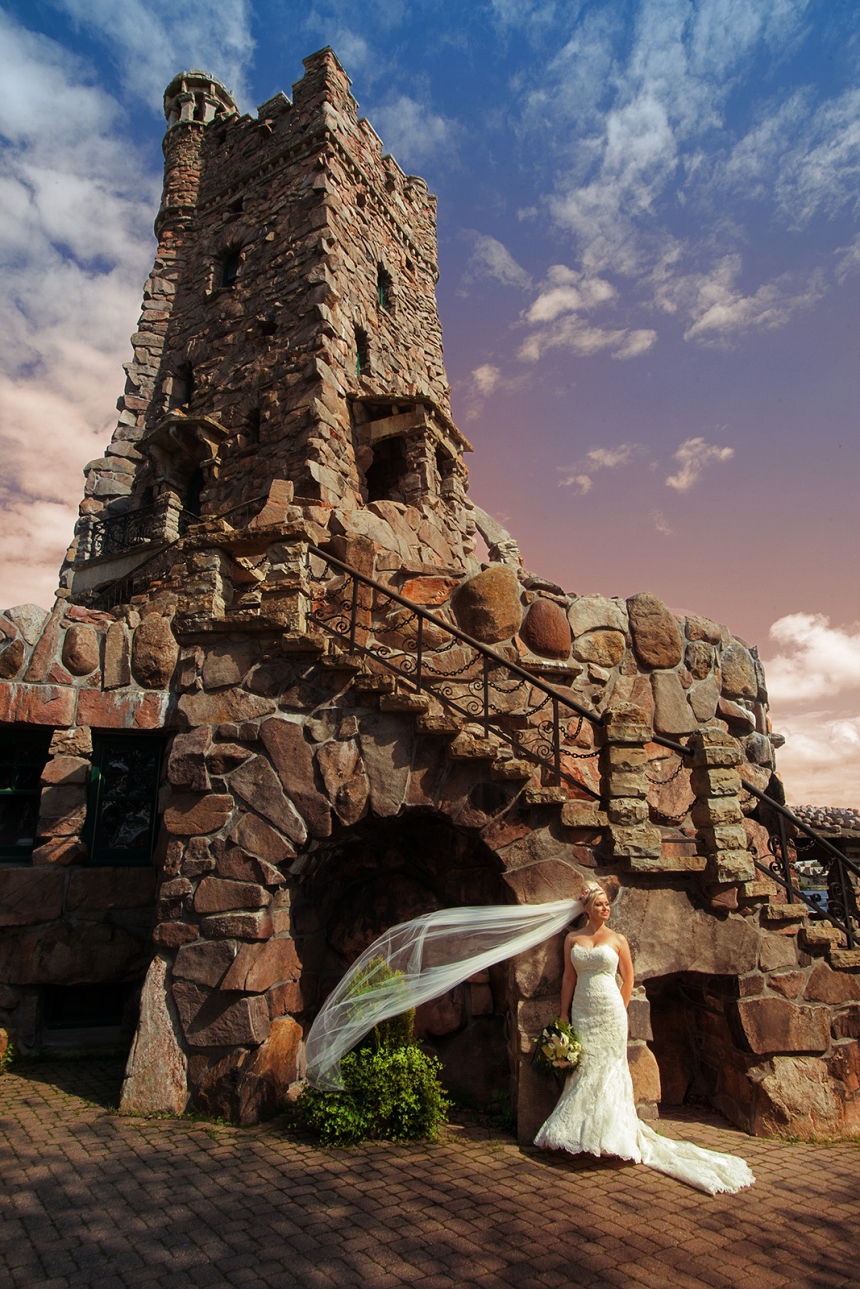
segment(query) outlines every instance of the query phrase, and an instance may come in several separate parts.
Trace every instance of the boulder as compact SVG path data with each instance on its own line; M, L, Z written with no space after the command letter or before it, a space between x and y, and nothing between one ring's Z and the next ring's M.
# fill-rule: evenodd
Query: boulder
M49 615L48 611L36 605L28 603L16 606L5 611L5 616L13 622L18 629L28 645L35 645L41 634Z
M245 1063L239 1092L240 1100L238 1122L243 1125L255 1123L278 1110L285 1100L290 1086L298 1077L298 1065L303 1031L301 1025L289 1016L282 1016L272 1022L271 1031L265 1042L255 1050Z
M824 1052L830 1041L830 1008L799 1006L781 997L762 997L739 1000L735 1005L741 1035L748 1050L759 1055L792 1052Z
M206 654L202 672L204 689L213 690L233 685L239 685L259 657L259 648L256 642L252 640L228 641L215 646Z
M742 698L755 699L758 691L758 684L754 662L749 650L738 641L733 639L731 643L722 653L720 663L722 679L721 685L722 693L731 698Z
M443 604L450 598L458 584L456 580L437 576L408 577L404 582L401 591L404 598L414 603L430 608Z
M578 597L568 608L568 619L574 638L589 631L606 629L626 633L628 624L625 607L623 603L595 594Z
M357 741L352 738L325 742L317 751L317 762L329 796L342 823L349 826L358 821L364 813L370 789Z
M25 656L25 649L22 640L13 640L0 651L0 678L9 680L15 677L23 664Z
M99 638L93 627L85 624L74 624L66 631L62 649L62 661L69 672L76 676L86 676L98 668L100 661Z
M595 664L600 667L611 668L617 665L624 655L626 644L624 635L616 631L600 629L588 632L577 637L573 646L574 656L580 661Z
M697 684L693 684L689 692L689 703L697 722L706 723L712 720L716 712L719 699L719 686L716 676L712 675L705 680Z
M715 646L720 645L722 641L722 628L711 620L697 615L690 615L685 620L685 630L687 639L692 642L702 641Z
M685 664L694 679L703 680L710 675L714 660L714 648L705 641L697 641L687 644L684 657Z
M640 662L649 667L668 669L680 664L683 654L683 642L680 629L674 616L663 602L652 594L640 593L627 599L627 608L635 652Z
M126 1067L119 1108L122 1114L183 1114L188 1104L187 1061L178 1036L180 1031L178 1015L167 984L169 965L164 956L158 953L149 966L141 997L139 1021Z
M655 1055L643 1042L632 1042L627 1046L627 1059L633 1085L634 1100L636 1104L647 1103L656 1104L662 1101L660 1071Z
M755 1091L751 1128L756 1135L769 1136L789 1135L801 1138L832 1134L840 1128L844 1110L844 1090L829 1077L825 1063L818 1058L807 1056L776 1056L764 1066L764 1076L753 1084Z
M252 941L269 939L275 930L268 908L259 911L232 912L212 915L203 918L200 925L200 931L206 939L235 939Z
M168 685L179 657L179 646L173 634L168 620L156 613L150 613L134 631L131 654L131 670L136 680L146 689L165 689Z
M275 704L269 700L239 689L227 689L216 693L188 693L181 696L177 704L178 710L189 726L214 725L252 721L272 713L275 709Z
M524 642L532 652L542 657L553 659L566 659L570 654L571 634L566 615L558 604L545 598L537 598L528 609L520 634Z
M613 926L630 940L638 982L678 972L692 972L717 975L742 975L754 970L757 964L759 931L747 918L732 916L721 918L696 908L686 891L669 889L648 889L626 886L621 888L614 910Z
M239 990L252 993L264 993L274 985L297 980L301 973L301 963L297 953L295 941L288 938L280 938L261 943L247 943L243 945L221 984L221 988L227 990Z
M413 754L414 738L414 724L398 716L372 713L360 719L360 742L362 758L370 789L370 802L373 813L380 817L396 815L405 800Z
M503 565L494 565L466 581L454 595L453 604L459 626L463 631L484 643L493 644L508 639L519 631L521 620L520 587L515 571Z
M677 673L661 671L652 673L651 678L654 700L654 728L659 733L670 735L678 735L690 732L696 728L697 722Z
M108 629L105 636L103 683L106 690L125 687L131 680L131 637L125 621L115 621Z
M808 980L804 994L804 998L809 1001L839 1005L860 999L860 977L843 972L835 971L824 961L817 963Z
M184 789L190 792L207 792L210 787L209 776L204 758L212 743L211 729L207 726L201 726L187 733L177 734L172 743L167 766L170 783L175 787Z

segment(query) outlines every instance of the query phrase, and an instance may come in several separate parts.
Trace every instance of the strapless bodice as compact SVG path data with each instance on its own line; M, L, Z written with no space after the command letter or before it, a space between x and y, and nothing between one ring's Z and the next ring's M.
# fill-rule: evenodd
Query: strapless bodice
M610 944L606 943L595 946L588 946L574 940L571 950L571 960L578 975L608 975L614 977L618 969L619 960L618 953Z

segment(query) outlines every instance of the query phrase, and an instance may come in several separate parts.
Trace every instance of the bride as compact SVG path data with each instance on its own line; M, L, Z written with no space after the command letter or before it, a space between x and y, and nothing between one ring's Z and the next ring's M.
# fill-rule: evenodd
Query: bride
M535 1144L574 1153L610 1154L658 1169L710 1194L736 1191L752 1184L754 1178L744 1160L659 1136L637 1117L626 1056L627 1010L635 973L625 937L609 929L610 904L602 887L591 883L580 898L535 905L459 907L434 911L390 928L366 949L329 995L313 1023L306 1040L306 1075L308 1083L326 1091L344 1088L339 1061L379 1022L443 995L476 972L521 953L559 933L585 912L588 920L584 930L566 935L561 1011L569 1015L583 1042L580 1065L569 1078L557 1106L538 1133ZM620 991L615 976L620 972L622 983Z
M564 968L560 1010L578 1032L583 1046L579 1064L567 1080L559 1102L534 1139L536 1145L577 1154L610 1155L645 1164L711 1194L723 1191L735 1192L755 1181L744 1160L662 1137L638 1119L626 1056L627 1034L626 1010L633 989L634 969L626 937L608 928L612 907L601 886L590 886L580 900L587 922L582 930L570 932L564 940ZM622 977L620 990L615 976Z

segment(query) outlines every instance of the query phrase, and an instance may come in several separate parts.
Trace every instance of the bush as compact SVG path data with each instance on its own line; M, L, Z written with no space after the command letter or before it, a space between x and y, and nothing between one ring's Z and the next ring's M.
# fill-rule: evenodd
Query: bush
M345 1091L329 1092L311 1088L305 1091L296 1106L298 1122L318 1133L324 1144L352 1145L367 1139L388 1140L433 1139L439 1126L446 1122L450 1103L439 1080L442 1064L414 1044L414 1009L410 1009L376 1025L360 1047L345 1056L341 1063ZM403 975L389 968L382 958L376 958L356 979L350 992L359 1011L362 997L379 985Z
M352 1145L367 1139L398 1140L433 1139L439 1126L446 1122L449 1104L439 1079L441 1063L414 1045L376 1051L366 1048L350 1053L342 1059L342 1072L346 1087L343 1092L325 1092L309 1088L298 1101L299 1121L317 1133L325 1144Z

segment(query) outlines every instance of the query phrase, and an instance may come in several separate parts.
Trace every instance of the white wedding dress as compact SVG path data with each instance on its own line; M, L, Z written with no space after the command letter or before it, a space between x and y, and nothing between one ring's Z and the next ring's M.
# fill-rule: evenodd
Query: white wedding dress
M735 1192L754 1183L753 1173L742 1159L662 1137L638 1119L627 1061L627 1014L616 980L618 954L608 943L591 947L574 942L570 953L578 977L570 1017L583 1042L579 1067L568 1078L557 1106L538 1132L536 1146L597 1155L609 1155L639 1162L674 1177L706 1193Z

